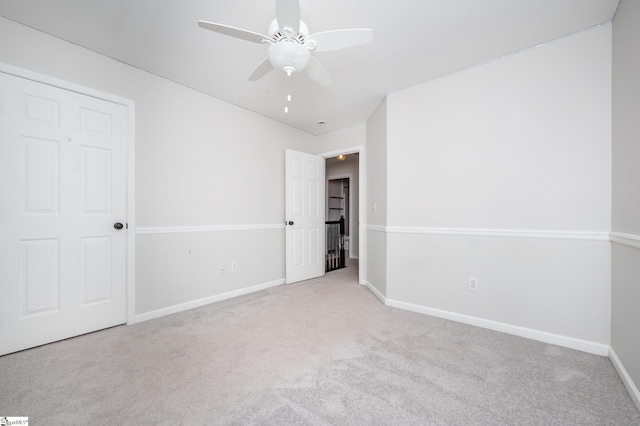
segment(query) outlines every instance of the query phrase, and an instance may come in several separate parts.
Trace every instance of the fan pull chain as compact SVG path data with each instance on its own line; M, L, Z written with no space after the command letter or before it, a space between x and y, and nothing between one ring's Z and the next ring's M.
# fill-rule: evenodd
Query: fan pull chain
M284 108L284 112L287 113L289 112L288 103L291 102L292 96L291 98L290 87L290 76L288 75L286 76L285 85L285 91L286 103Z

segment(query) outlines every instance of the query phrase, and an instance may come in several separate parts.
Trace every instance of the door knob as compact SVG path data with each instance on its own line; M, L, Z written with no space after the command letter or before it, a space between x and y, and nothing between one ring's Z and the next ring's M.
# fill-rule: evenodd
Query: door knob
M119 230L123 228L125 226L122 223L118 222L117 221L114 225L114 228L117 230Z
M294 225L294 222L293 221L289 221L288 224L289 225Z

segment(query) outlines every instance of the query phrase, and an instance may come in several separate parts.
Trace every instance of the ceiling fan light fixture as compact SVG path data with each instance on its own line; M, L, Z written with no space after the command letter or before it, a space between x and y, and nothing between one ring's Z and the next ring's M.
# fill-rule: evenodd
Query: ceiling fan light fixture
M267 58L262 61L249 77L249 81L256 81L263 77L275 68L284 72L287 76L287 82L293 73L307 71L308 76L317 83L324 86L331 84L332 80L330 75L317 59L311 56L311 51L323 52L348 48L371 42L373 38L373 30L360 28L324 31L315 33L310 35L308 28L304 22L300 20L300 0L275 0L276 6L276 18L270 23L268 36L251 31L222 24L205 21L198 21L198 25L202 28L232 37L268 46L267 53Z
M298 42L285 39L277 43L270 45L268 49L268 58L274 68L284 70L289 76L294 72L299 72L305 69L309 63L311 56L310 51L303 45L298 43Z

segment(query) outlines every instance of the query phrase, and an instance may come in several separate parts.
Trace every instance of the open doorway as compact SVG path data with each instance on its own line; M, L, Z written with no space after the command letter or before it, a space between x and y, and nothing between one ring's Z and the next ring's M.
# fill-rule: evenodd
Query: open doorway
M346 254L349 249L349 185L350 177L344 178L327 179L327 188L326 192L327 196L326 204L327 208L325 225L326 229L326 256L325 263L326 267L325 272L328 272L346 267Z
M328 157L326 157L326 194L327 258L329 262L327 271L340 268L345 266L358 268L359 259L360 189L360 152L352 152ZM342 233L337 240L331 241L338 233ZM341 264L341 254L345 262Z

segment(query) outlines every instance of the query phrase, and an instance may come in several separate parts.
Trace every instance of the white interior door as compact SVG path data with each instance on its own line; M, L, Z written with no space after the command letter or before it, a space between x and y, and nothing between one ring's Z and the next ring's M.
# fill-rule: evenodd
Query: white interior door
M286 149L285 155L286 165L286 282L291 283L316 277L323 275L325 271L325 227L324 223L325 203L325 161L322 157Z
M127 110L125 106L13 76L0 72L0 298L0 355L97 330L126 322L126 210ZM123 229L115 229L114 223L123 223Z

